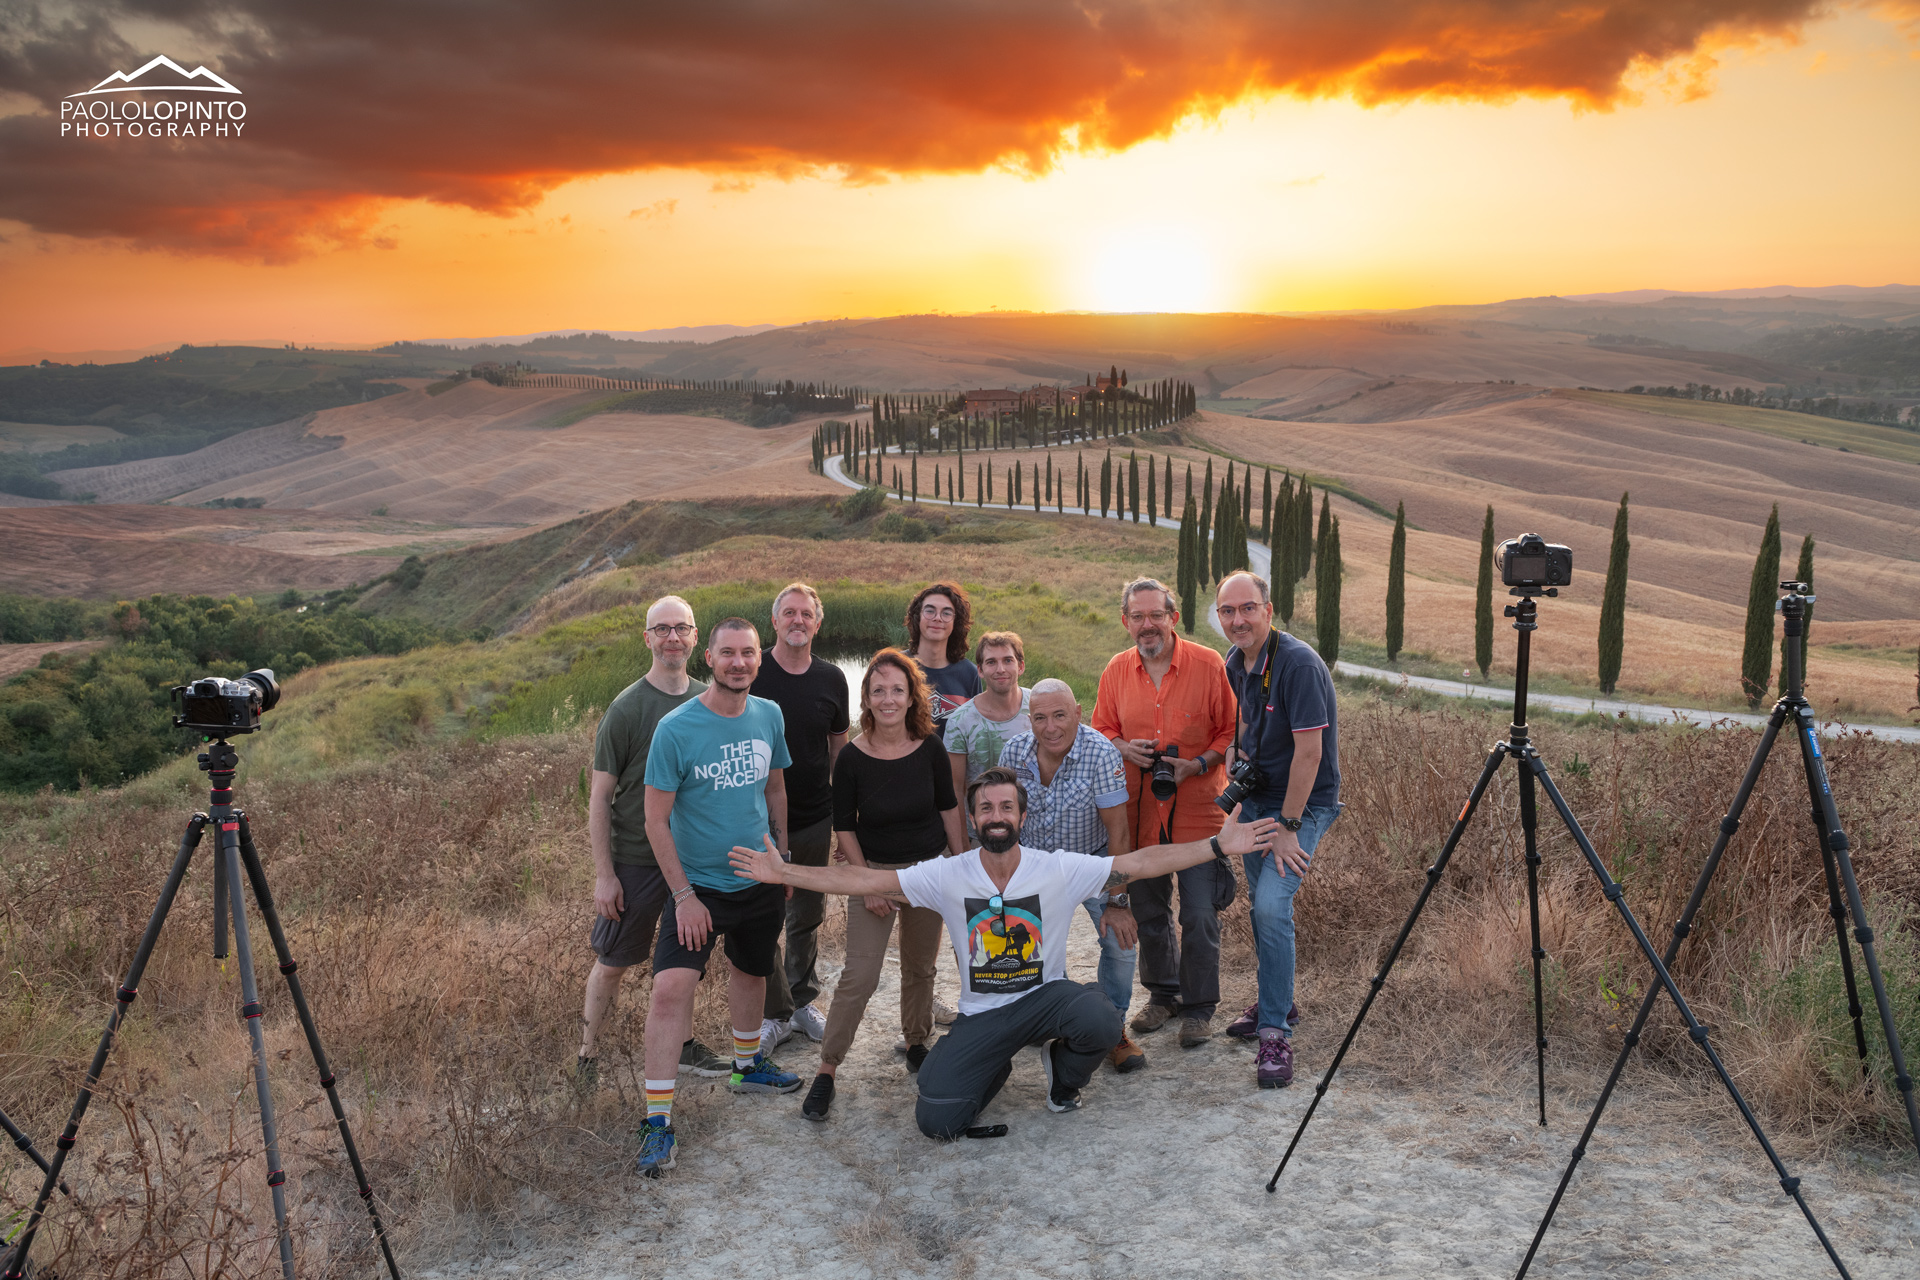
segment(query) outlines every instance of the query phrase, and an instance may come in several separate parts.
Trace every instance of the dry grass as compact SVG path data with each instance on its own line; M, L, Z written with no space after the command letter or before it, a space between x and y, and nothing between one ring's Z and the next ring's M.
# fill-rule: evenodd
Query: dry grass
M243 793L374 1183L403 1253L419 1257L520 1241L581 1222L621 1178L640 1109L639 1035L647 983L631 978L602 1058L606 1088L583 1100L566 1084L584 971L587 877L579 772L589 745L583 729L485 744L445 741L381 763L247 779ZM234 967L207 956L208 876L203 859L182 894L70 1166L81 1204L58 1203L35 1254L69 1276L253 1275L272 1270L272 1247ZM0 1100L45 1147L57 1130L189 810L200 803L199 778L173 769L125 791L9 799L1 841L8 996L0 1011ZM1677 973L1776 1137L1793 1146L1859 1144L1898 1155L1892 1089L1867 1097L1818 1002L1826 900L1793 769L1770 768ZM1342 721L1349 807L1300 900L1304 1000L1319 1018L1344 1019L1383 954L1496 729L1490 720L1353 698ZM1523 872L1511 769L1504 772L1380 1002L1357 1059L1417 1080L1498 1081L1531 1068ZM1546 728L1545 757L1652 935L1668 930L1753 744L1749 734ZM1556 822L1543 827L1553 1053L1560 1069L1590 1070L1608 1057L1645 970ZM371 1274L376 1260L292 1014L266 963L261 976L303 1276ZM1911 933L1891 917L1920 903L1920 753L1852 738L1834 745L1830 764L1888 954L1908 957L1894 978L1910 1003L1920 998ZM982 1205L961 1206L937 1219L844 1223L844 1237L905 1261L937 1259ZM1664 1008L1646 1045L1644 1078L1691 1097L1707 1086L1696 1055ZM1243 912L1228 925L1227 1003L1249 996L1253 969ZM711 1084L686 1087L678 1117L693 1141L710 1126ZM38 1185L23 1161L6 1163L0 1212L18 1212ZM724 990L707 983L697 1013L697 1034L724 1035ZM829 911L829 956L840 913Z

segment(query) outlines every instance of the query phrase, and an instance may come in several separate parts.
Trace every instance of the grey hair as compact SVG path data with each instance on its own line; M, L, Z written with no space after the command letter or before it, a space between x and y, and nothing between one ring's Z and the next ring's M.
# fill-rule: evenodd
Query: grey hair
M670 594L661 597L652 603L647 610L646 619L649 624L652 622L655 612L663 606L676 604L686 609L689 619L695 618L693 607L685 599L677 595Z
M1049 677L1036 682L1030 690L1030 696L1036 698L1044 694L1064 694L1077 703L1077 696L1069 684L1063 680L1057 678Z
M1229 574L1220 582L1216 592L1216 599L1227 584L1237 579L1245 579L1253 583L1259 591L1261 603L1269 603L1269 585L1265 579L1246 570L1240 570Z
M1152 577L1142 577L1131 580L1123 587L1121 599L1122 613L1126 614L1132 594L1142 591L1156 590L1163 593L1166 609L1170 612L1177 612L1178 607L1175 601L1174 594L1165 584Z

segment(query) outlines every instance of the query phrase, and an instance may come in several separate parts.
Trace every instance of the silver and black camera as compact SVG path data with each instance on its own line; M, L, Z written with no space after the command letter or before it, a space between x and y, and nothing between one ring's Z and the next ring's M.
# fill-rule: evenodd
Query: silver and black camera
M263 668L248 672L237 681L216 677L203 677L172 688L171 693L176 714L173 720L175 726L191 729L208 736L220 737L255 732L260 728L261 714L277 705L280 690L272 670Z
M1150 782L1152 793L1157 800L1163 803L1173 799L1178 788L1172 761L1180 757L1177 743L1151 753Z
M1243 757L1230 770L1228 783L1214 802L1225 811L1231 813L1249 794L1262 788L1266 780L1263 772L1251 757Z
M1571 585L1572 553L1568 546L1548 543L1537 533L1527 533L1518 538L1506 540L1495 549L1494 558L1506 586L1532 592Z

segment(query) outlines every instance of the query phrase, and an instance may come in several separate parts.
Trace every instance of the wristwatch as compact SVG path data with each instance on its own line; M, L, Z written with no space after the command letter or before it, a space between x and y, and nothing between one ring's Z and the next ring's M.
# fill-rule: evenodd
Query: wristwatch
M1126 891L1115 894L1109 894L1107 901L1107 905L1124 909L1130 909L1130 895Z
M1198 766L1196 776L1203 776L1211 769L1211 764L1204 752L1196 758Z
M1296 833L1301 830L1304 824L1303 818L1288 818L1281 816L1277 818L1281 825L1290 831Z

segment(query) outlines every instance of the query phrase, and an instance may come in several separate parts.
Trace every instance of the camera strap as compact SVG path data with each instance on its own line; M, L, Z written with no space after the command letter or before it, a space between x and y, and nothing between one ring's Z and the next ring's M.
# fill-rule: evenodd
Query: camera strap
M1269 638L1263 650L1260 694L1257 711L1242 724L1236 715L1236 749L1242 758L1253 758L1253 753L1247 751L1242 744L1246 729L1258 726L1272 709L1268 699L1272 686L1273 669L1277 655L1278 630L1270 628ZM1253 745L1258 748L1257 733Z

